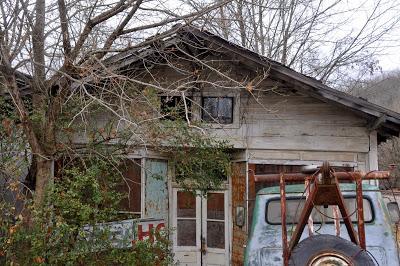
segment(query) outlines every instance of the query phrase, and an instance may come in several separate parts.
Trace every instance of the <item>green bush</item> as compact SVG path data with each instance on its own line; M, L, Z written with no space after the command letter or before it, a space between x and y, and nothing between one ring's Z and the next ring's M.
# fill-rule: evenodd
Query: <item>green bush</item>
M73 167L65 171L61 178L56 178L54 183L49 187L45 203L39 210L33 210L31 202L26 202L25 209L19 214L13 205L5 201L1 201L2 217L0 225L0 255L6 265L169 265L173 262L167 232L159 234L156 241L145 240L136 242L132 247L122 249L112 246L111 232L104 230L93 230L89 232L85 228L101 223L118 220L118 205L123 196L114 189L120 183L121 177L108 163L97 159L86 162L85 167Z

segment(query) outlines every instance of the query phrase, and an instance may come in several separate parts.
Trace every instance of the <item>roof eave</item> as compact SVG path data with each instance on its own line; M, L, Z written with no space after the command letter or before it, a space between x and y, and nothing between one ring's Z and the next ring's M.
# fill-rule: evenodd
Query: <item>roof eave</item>
M386 120L373 130L385 132L390 132L389 135L399 136L400 130L400 114L367 101L334 89L313 78L309 77L279 63L273 60L266 58L247 49L232 43L216 35L198 29L190 26L188 26L181 29L187 32L195 35L210 42L215 43L230 51L259 65L270 69L270 74L277 76L280 78L288 77L292 79L291 83L298 89L304 93L328 103L335 103L352 110L357 113L362 114L369 117L370 120L380 119L383 115Z

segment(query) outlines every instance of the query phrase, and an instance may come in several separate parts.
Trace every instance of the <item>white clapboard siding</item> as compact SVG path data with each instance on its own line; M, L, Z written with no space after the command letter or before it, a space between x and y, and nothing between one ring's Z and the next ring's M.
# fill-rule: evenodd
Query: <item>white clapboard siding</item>
M298 94L287 96L280 96L274 93L262 94L257 95L257 99L247 94L242 93L240 97L240 115L239 128L233 129L228 127L224 128L212 129L213 136L231 141L235 148L245 148L253 150L317 151L336 152L354 152L341 161L352 161L357 160L356 153L365 153L369 151L369 133L366 127L365 119L344 108L325 103L314 98ZM294 155L286 159L314 160L315 157L304 154L305 159ZM327 159L335 157L327 156Z
M357 161L357 153L349 152L329 152L307 151L299 151L277 150L248 150L249 160L260 161L266 159L278 160L311 161L322 161L326 160L330 161L353 162Z

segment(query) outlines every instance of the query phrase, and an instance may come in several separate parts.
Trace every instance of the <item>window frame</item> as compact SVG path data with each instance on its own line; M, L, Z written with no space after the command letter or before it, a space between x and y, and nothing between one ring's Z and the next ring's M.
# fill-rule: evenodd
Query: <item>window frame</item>
M192 111L193 115L193 121L197 121L202 122L202 97L233 97L233 114L232 118L234 123L229 124L225 124L215 123L203 121L203 124L207 127L211 129L240 129L240 115L241 95L240 91L235 90L231 89L221 90L217 90L208 88L204 88L197 92L192 93L193 101L192 107L193 107Z
M234 97L232 96L202 96L201 101L201 120L207 123L211 123L225 125L229 125L233 124L234 120L234 108L235 104ZM219 115L219 105L220 99L231 99L230 121L226 123L225 122L221 122L221 118ZM216 118L214 117L210 114L206 114L205 109L205 100L206 98L211 99L217 99L217 116ZM209 116L211 120L205 120L205 115Z

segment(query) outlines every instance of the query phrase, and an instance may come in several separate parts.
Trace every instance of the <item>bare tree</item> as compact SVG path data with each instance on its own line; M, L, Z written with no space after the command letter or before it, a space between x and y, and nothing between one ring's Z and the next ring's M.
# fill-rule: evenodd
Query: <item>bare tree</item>
M378 147L379 162L379 168L383 170L388 170L388 169L392 170L391 179L387 182L382 182L380 186L387 189L390 188L399 188L400 186L400 138L392 138L383 143Z
M399 2L382 0L359 2L315 0L300 1L296 0L237 0L221 8L204 16L202 23L215 32L234 42L284 64L294 69L337 87L345 86L349 78L354 80L379 69L378 61L374 56L383 51L385 47L394 38L391 34L398 24L399 20L398 12ZM209 3L187 0L188 5L198 11Z
M399 88L400 74L398 70L387 73L365 80L362 82L350 83L348 86L348 92L356 96L367 100L373 103L380 105L397 112L400 112L400 92ZM383 170L393 170L392 177L389 182L385 182L379 183L381 187L386 189L393 188L400 188L400 138L396 137L388 139L378 146L378 154L379 168Z
M129 128L138 141L143 140L149 132L143 129L143 125L152 126L154 107L145 91L152 89L165 92L178 91L177 87L163 86L154 82L147 83L133 77L125 77L113 68L112 62L107 65L103 59L115 53L135 49L139 51L141 47L173 34L178 28L157 35L151 40L145 40L151 35L163 32L177 22L189 23L205 14L223 7L228 1L220 1L195 11L186 13L175 12L162 1L122 0L108 1L104 0L90 1L62 0L53 1L37 0L6 0L0 2L0 73L1 89L12 102L17 113L33 157L32 162L35 166L35 204L40 205L43 200L46 187L52 179L52 164L58 152L68 149L65 139L60 138L78 118L83 117L93 105L97 105L116 117L118 122ZM142 89L142 94L128 93L123 89L130 84ZM24 101L24 88L29 88L31 100ZM103 141L111 140L113 133L111 132ZM138 105L141 111L136 114ZM63 123L66 116L69 120ZM191 83L186 81L186 87Z

